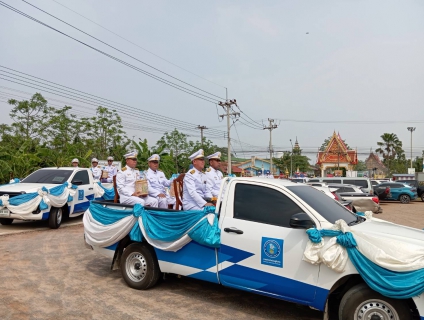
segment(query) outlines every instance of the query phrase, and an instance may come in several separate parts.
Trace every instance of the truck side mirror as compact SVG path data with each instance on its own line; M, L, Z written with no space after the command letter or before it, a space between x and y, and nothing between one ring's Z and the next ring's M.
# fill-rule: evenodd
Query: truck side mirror
M294 228L300 228L307 229L315 227L315 224L311 219L306 213L302 212L302 213L293 214L291 217L290 222L290 226Z
M73 180L71 183L74 185L82 185L83 183L83 181L81 180Z

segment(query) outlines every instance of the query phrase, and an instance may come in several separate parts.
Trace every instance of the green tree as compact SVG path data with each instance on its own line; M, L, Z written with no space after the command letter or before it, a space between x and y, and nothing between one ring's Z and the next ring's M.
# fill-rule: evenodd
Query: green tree
M364 161L360 160L358 160L358 163L354 166L353 170L356 171L366 171L368 170Z
M14 106L9 114L13 122L12 126L15 136L21 137L22 141L30 141L30 145L33 149L39 140L40 141L46 138L46 134L45 130L48 124L49 118L52 108L47 106L47 102L41 94L37 93L32 96L30 100L26 100L18 101L14 99L9 99L8 103Z
M163 145L161 145L151 148L149 148L146 138L145 140L141 140L137 143L133 141L132 146L136 149L137 153L137 158L138 162L137 167L141 170L148 170L148 163L147 159L154 154L158 154L160 157L160 164L159 168L164 172L165 176L169 178L173 173L177 173L174 162L172 156L167 153Z
M175 165L175 170L180 173L180 169L187 169L186 165L187 161L188 153L188 146L187 135L178 131L179 130L175 129L169 133L165 132L164 136L160 138L157 143L158 147L162 146L172 157L174 161Z
M396 156L398 160L402 160L402 154L404 157L404 152L402 148L402 142L398 138L396 134L392 133L385 133L380 136L382 141L377 142L378 147L375 151L380 154L383 158L383 162L391 173L394 165L398 166L398 163L394 163Z
M273 161L278 168L282 171L285 172L287 169L290 173L290 170L291 166L294 173L298 167L301 172L305 172L309 171L310 166L309 161L311 160L307 157L301 155L301 152L296 153L293 153L293 156L291 152L287 151L282 154L284 155L279 158L273 158Z

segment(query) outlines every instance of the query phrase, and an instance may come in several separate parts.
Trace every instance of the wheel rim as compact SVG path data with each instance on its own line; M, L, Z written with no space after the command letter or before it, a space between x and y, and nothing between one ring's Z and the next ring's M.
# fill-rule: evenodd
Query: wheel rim
M377 299L368 300L363 302L355 311L354 320L400 320L400 319L394 307L388 303L382 300Z
M146 275L147 271L147 265L146 261L144 257L141 253L137 252L133 252L127 257L126 262L126 272L128 276L131 280L135 282L139 282L143 280Z
M57 217L57 224L59 225L61 223L62 217L62 210L60 207L57 211L56 215Z
M400 199L401 202L404 203L408 203L409 201L409 197L405 195L402 195Z

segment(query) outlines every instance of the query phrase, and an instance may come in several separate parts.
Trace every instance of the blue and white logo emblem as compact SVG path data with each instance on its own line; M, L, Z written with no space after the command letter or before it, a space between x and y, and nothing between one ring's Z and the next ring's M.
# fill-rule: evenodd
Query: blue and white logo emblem
M281 248L279 244L274 240L269 240L265 242L263 250L264 250L265 255L269 257L270 258L275 259L281 252Z
M78 190L78 200L84 200L84 190Z
M281 268L283 267L283 246L284 240L280 239L262 237L261 264L263 264Z

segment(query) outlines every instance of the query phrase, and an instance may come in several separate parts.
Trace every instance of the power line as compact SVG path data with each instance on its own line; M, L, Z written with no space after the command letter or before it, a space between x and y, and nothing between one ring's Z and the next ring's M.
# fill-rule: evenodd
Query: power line
M69 10L89 21L120 38L147 52L160 59L193 75L211 83L221 87L225 89L225 87L212 81L205 78L170 61L156 54L151 51L146 49L135 43L125 38L105 27L88 18L87 17L64 5L55 0L51 0Z
M133 65L92 46L71 36L42 22L41 21L30 16L1 1L0 0L0 5L1 5L25 17L38 23L71 39L83 45L116 61L126 66L150 77L158 81L168 85L174 88L201 99L214 104L219 100L211 100L212 98L177 84L148 72Z
M17 82L9 79L0 78L4 80L9 81L30 87L39 90L40 86L42 88L41 90L57 95L68 98L71 96L71 99L81 102L87 103L93 105L93 103L99 103L106 106L110 106L117 109L123 110L127 110L133 113L133 108L129 106L93 95L55 83L57 86L52 86L48 84L42 83L42 82L24 77L23 78L31 81L44 84L43 85L35 84L34 83L19 79L6 75L1 74L1 72L7 72L0 70L0 75L16 80L27 83L32 84L30 85ZM188 126L194 131L196 125L183 121L177 120L170 118L144 110L139 110L146 113L143 117L147 117L151 119L150 121L154 121L158 122L159 118L154 117L160 117L160 122L165 122L171 125L183 126L187 127ZM211 133L217 135L215 134L223 135L225 131L221 131L216 129L211 129ZM12 74L17 77L21 77L23 76ZM56 87L59 86L66 88L66 89ZM42 80L47 82L47 80L37 78ZM103 100L105 101L96 101L99 99ZM48 81L50 84L54 82ZM46 89L50 90L52 91L47 91ZM72 92L74 91L79 93ZM66 96L62 95L65 94Z
M203 92L207 93L220 99L224 99L223 98L190 84L167 73L160 70L160 69L153 67L153 66L142 61L107 43L78 28L55 16L30 3L25 0L21 0L24 2L40 11L41 11L50 16L75 29L86 35L119 52L145 65L171 78L181 82Z

